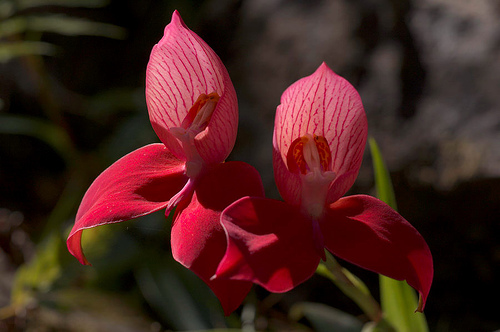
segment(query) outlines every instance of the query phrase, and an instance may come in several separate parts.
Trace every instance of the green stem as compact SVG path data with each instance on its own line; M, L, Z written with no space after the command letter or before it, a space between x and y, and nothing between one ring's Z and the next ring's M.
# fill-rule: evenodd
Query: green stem
M378 303L371 295L368 289L364 283L346 269L342 267L330 253L326 250L326 261L318 266L317 273L331 280L339 289L356 303L371 320L377 323L383 319L383 313Z

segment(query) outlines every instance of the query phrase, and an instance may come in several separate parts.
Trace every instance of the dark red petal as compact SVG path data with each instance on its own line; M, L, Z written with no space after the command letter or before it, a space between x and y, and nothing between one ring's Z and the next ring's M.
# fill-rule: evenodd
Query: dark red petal
M318 265L320 258L315 248L313 237L312 223L304 218L298 210L286 203L280 201L262 198L246 197L237 201L224 210L221 219L228 238L228 245L226 253L217 270L216 277L251 281L260 285L272 292L286 292L308 279L313 275Z
M188 179L184 174L184 163L171 154L163 144L151 144L131 152L114 163L96 178L84 196L77 213L75 223L69 235L67 242L68 250L83 264L89 264L84 255L81 246L81 236L84 229L131 219L154 212L166 206L170 198L180 190Z
M364 195L356 195L342 198L328 207L326 217L320 224L323 234L326 248L339 257L364 268L399 280L405 280L421 294L423 302L421 309L423 309L433 278L433 263L431 253L424 239L414 227L399 214L383 202L373 197Z
M207 283L219 299L227 316L236 309L244 299L252 286L251 282L235 280L210 280L215 273L216 269L226 250L226 237L220 222L220 214L231 203L244 196L264 196L263 188L259 173L251 166L242 162L227 162L214 167L199 181L189 202L184 201L177 209L171 235L172 252L175 259L194 272Z

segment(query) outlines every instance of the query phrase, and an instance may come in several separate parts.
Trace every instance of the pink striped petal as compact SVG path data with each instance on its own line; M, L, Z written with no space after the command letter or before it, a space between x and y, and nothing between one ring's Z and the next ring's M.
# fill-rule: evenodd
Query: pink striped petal
M238 112L236 94L228 73L222 62L213 50L197 35L186 26L176 10L173 14L171 23L166 26L163 38L153 47L146 73L146 97L151 123L160 140L180 159L187 159L179 143L168 129L175 127L180 127L185 117L200 95L216 92L220 97L207 128L196 137L195 145L204 161L208 163L219 163L226 159L235 143L238 117Z
M184 163L171 154L163 144L152 144L135 150L118 160L97 177L85 194L78 210L75 223L67 240L68 251L83 264L89 265L83 253L81 246L81 236L84 229L131 219L145 215L166 207L171 197L179 191L188 180L184 173Z
M360 167L367 137L367 121L360 97L354 87L344 79L333 72L324 62L312 75L301 79L290 86L283 94L281 98L281 103L277 108L275 120L274 140L275 180L282 196L289 204L300 205L300 183L297 175L289 172L286 166L287 154L291 144L294 140L307 134L322 136L328 141L332 156L331 169L337 176L329 191L328 202L333 202L343 196L355 181Z
M286 292L308 279L314 274L320 260L313 238L313 232L312 223L303 217L297 209L282 201L253 197L246 197L237 201L224 210L221 219L228 238L228 246L225 255L217 269L216 278L229 278L233 280L245 280L254 282L272 292Z
M207 283L219 299L227 316L236 309L244 299L250 290L252 283L243 281L210 279L215 273L216 269L226 250L226 237L220 222L221 212L230 204L241 197L250 195L255 196L263 196L264 192L259 173L251 166L245 163L235 161L220 164L211 169L198 183L190 201L184 201L177 208L171 235L171 241L173 257L179 262L194 272Z
M422 311L430 289L433 277L433 262L431 253L424 239L414 227L395 211L383 202L373 197L364 195L356 195L342 198L328 207L327 216L320 224L324 239L326 248L337 256L361 267L399 280L404 280L418 291L421 297L421 301L417 310Z

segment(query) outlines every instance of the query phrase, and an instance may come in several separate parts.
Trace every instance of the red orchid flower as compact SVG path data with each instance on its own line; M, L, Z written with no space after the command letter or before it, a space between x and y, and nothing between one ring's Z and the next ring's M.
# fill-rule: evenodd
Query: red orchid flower
M228 239L227 251L218 268L214 278L252 281L272 292L286 292L311 277L314 273L321 259L325 259L325 249L343 259L366 269L400 280L405 280L420 293L421 299L417 310L423 310L433 277L433 266L431 253L425 241L415 228L393 209L378 199L365 195L343 196L353 184L359 171L367 137L367 122L361 100L355 89L344 79L337 75L324 63L312 75L301 79L289 87L284 93L276 112L273 146L274 167L276 184L285 202L257 197L244 197L227 207L222 213L221 220Z
M239 306L251 288L252 282L227 280L210 280L226 248L225 234L220 223L220 215L223 209L235 200L248 195L263 196L262 182L256 170L249 165L241 162L223 162L230 153L236 138L238 111L235 91L226 69L217 55L200 37L186 27L177 11L174 11L171 23L166 26L163 38L153 48L146 72L146 97L151 123L162 143L151 144L133 151L113 164L97 177L84 196L76 216L75 224L68 237L67 244L69 251L83 264L89 264L82 251L81 242L82 233L85 229L135 218L166 208L166 215L177 205L171 236L172 253L175 259L198 275L210 286L221 302L227 315Z

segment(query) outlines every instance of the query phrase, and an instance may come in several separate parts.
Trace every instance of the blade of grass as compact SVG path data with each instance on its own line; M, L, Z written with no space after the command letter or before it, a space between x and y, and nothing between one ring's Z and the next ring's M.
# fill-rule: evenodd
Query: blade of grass
M14 115L2 115L0 118L0 134L5 134L24 135L34 137L44 142L50 146L64 158L69 163L74 157L74 152L71 140L68 136L66 132L59 127L47 121L40 119L31 117Z
M21 9L26 9L41 6L54 6L71 7L94 8L98 8L103 7L109 4L110 0L70 0L72 1L64 0L19 0L16 5Z
M43 15L28 15L10 18L0 23L0 37L4 37L16 34L25 33L28 31L47 32L71 36L78 36L82 35L97 36L118 39L124 39L127 31L123 28L112 24L92 21L82 18L73 17L60 14L45 14Z
M11 60L18 57L29 55L54 55L56 52L56 47L50 43L30 41L20 41L18 42L8 42L0 43L0 63L6 63ZM2 33L0 30L0 34Z
M356 317L340 310L333 308L321 303L305 302L301 302L296 304L290 309L289 316L292 320L298 322L301 318L306 318L311 324L316 332L329 332L333 330L340 332L361 332L364 324Z
M415 291L404 281L399 281L380 275L380 281L381 303L386 320L390 322L398 331L405 332L427 332L428 328L425 316L423 314L415 313L418 303L417 297ZM373 163L376 189L378 198L380 199L396 210L397 206L391 179L382 157L379 147L374 139L370 137L369 142Z
M357 304L370 319L375 322L379 322L382 317L382 312L379 305L371 295L365 284L359 279L339 264L333 256L327 250L325 252L327 260L319 265L316 272L321 275L329 279L345 294Z

